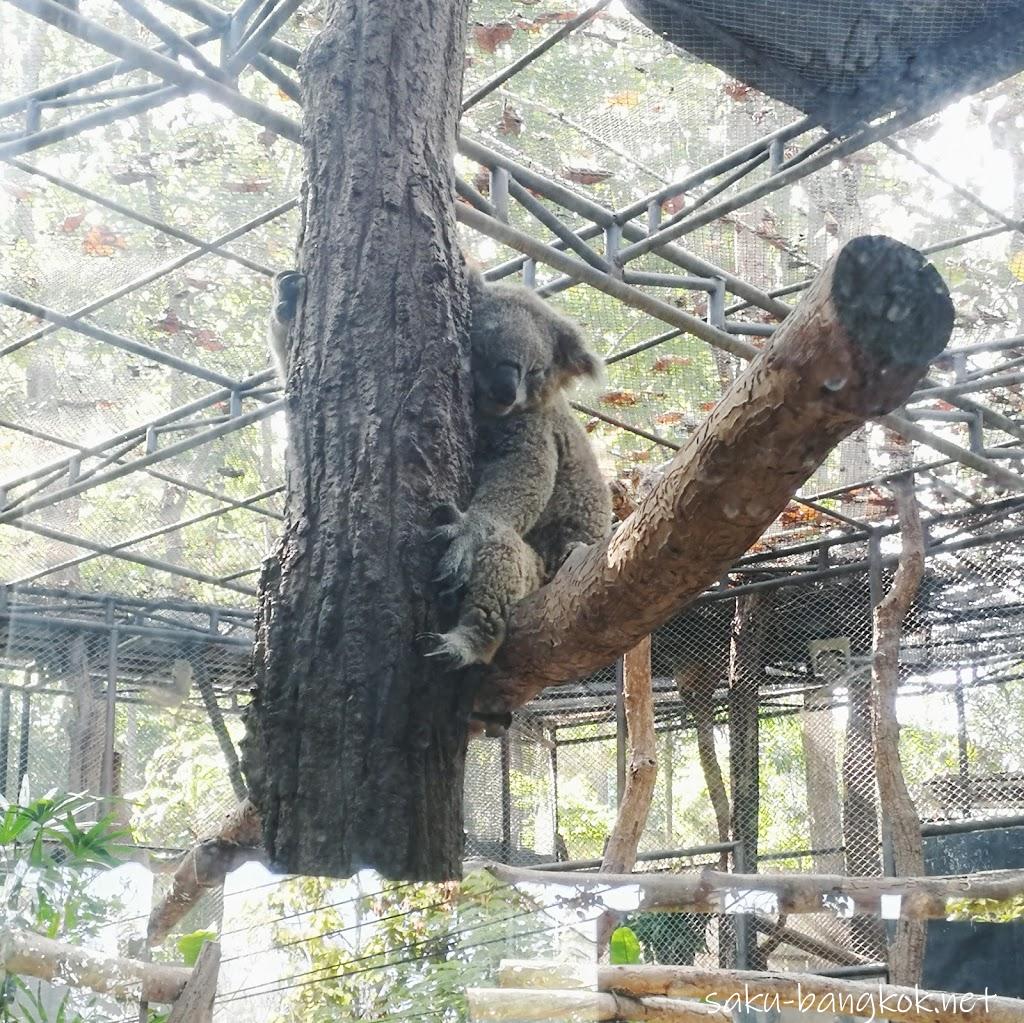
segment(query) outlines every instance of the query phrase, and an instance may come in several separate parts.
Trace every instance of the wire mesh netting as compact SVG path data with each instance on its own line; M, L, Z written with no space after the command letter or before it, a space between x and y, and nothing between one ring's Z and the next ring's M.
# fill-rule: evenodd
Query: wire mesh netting
M869 425L841 444L730 578L656 633L652 661L659 774L638 860L648 871L751 870L876 875L891 871L871 738L871 607L891 583L897 542L886 478L913 465L932 541L924 583L904 631L898 706L902 768L928 835L961 821L1017 823L1024 814L1021 511L983 472L1021 460L1022 141L1024 106L1015 3L870 5L792 6L788 20L768 4L688 3L704 20L688 54L671 45L675 3L606 5L533 60L531 48L582 12L574 2L477 0L469 33L458 171L464 200L556 251L570 250L632 287L761 347L810 280L851 236L884 231L928 253L947 279L958 311L952 346L908 405L906 416L973 457L949 457ZM271 273L293 262L302 151L265 126L232 118L202 94L173 93L139 69L102 76L103 55L5 4L0 12L0 123L0 582L0 781L6 798L58 788L93 792L131 829L134 842L159 858L208 835L243 791L236 751L251 679L248 664L256 573L282 526L285 429L263 342ZM507 738L472 742L466 765L466 854L518 865L596 866L614 822L627 768L620 674L613 665L585 681L552 688L517 716ZM743 368L743 360L469 230L463 244L493 279L521 278L579 322L607 364L607 382L577 402L624 519ZM397 949L414 960L428 940L491 973L504 955L595 958L603 908L576 895L458 909L436 934L424 926L378 953L362 916L330 916L329 883L308 881L266 935L272 944L355 930L348 952L319 977L283 968L278 981L242 975L223 995L228 1016L242 1020L249 1002L366 969L346 994L367 1019L391 1013L372 986ZM732 915L613 913L637 934L648 962L869 970L886 958L879 921L822 914L789 919L758 909ZM934 57L971 32L992 51L981 82L961 54L943 69L980 92L940 108L871 88L862 44L884 38L879 68L916 43ZM297 118L284 63L275 77L248 68L238 88L273 114ZM759 79L707 23L742 28L748 58L756 41L802 81ZM199 3L160 8L170 27L191 34L218 27L217 8ZM149 47L156 40L115 5L97 1L88 13ZM423 910L388 891L354 899L366 919ZM308 5L278 39L301 48L323 24L319 5ZM184 927L232 916L228 902L204 904ZM309 933L281 925L316 907ZM863 102L894 119L865 126ZM48 85L100 69L82 88ZM647 239L675 226L680 232L657 246Z

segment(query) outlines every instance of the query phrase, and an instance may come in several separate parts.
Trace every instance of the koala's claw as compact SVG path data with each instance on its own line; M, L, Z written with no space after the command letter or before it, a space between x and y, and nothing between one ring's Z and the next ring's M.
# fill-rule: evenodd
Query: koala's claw
M430 638L436 643L435 648L423 656L440 658L449 664L452 669L458 670L484 661L467 635L457 628L447 633L441 634L430 634Z

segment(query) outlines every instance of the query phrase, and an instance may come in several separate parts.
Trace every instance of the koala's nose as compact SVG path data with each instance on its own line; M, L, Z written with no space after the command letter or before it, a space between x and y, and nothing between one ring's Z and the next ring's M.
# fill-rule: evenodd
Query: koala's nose
M519 382L519 372L517 367L505 365L495 368L489 382L490 395L494 402L500 405L509 406L513 405L517 398Z

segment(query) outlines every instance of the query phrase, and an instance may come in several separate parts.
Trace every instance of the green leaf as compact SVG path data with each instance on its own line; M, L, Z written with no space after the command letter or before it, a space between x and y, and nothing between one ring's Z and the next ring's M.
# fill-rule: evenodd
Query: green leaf
M216 932L205 930L200 930L178 937L176 944L187 966L194 966L197 960L202 947L205 942L215 940L217 936Z
M612 932L610 942L609 962L613 965L631 965L641 963L642 959L641 945L638 938L631 928L621 925Z

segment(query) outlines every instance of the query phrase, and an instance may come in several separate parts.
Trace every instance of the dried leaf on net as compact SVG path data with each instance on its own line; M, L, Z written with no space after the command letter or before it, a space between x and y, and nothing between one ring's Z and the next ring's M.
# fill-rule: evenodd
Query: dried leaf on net
M690 357L673 354L665 354L656 358L651 365L651 370L654 372L663 373L670 372L678 367L689 366L692 361Z
M472 34L474 41L479 48L491 53L495 52L498 46L510 40L515 34L515 26L507 20L493 23L475 23L472 27Z
M613 177L613 172L605 168L576 164L563 164L560 170L561 175L567 179L582 185L592 185L600 183Z
M617 407L630 407L636 405L641 400L635 391L628 389L615 389L605 391L598 397L601 404Z
M128 248L125 238L103 225L96 225L89 229L82 242L82 248L86 255L108 257L114 255L117 249L123 250Z

